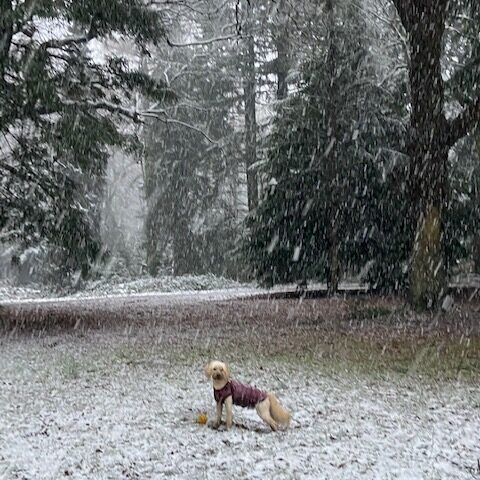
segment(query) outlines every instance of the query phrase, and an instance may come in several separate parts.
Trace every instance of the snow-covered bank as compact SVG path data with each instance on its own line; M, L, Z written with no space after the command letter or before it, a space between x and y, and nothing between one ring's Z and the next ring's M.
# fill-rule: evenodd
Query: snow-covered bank
M148 301L148 299L156 299L160 302L176 302L189 303L193 301L219 301L246 298L255 296L298 293L298 286L294 284L278 285L268 289L259 287L254 284L247 284L209 275L201 276L167 277L149 278L118 283L110 283L106 282L89 284L86 288L75 293L64 295L59 295L40 287L15 287L6 285L0 286L0 304L8 305L53 303L103 301L123 299L127 301L144 298ZM358 291L366 291L367 287L356 282L340 282L339 287L339 292ZM309 284L308 290L319 292L328 290L326 284L320 283Z
M117 298L128 296L150 296L159 294L180 295L190 295L202 292L213 292L231 292L235 290L248 291L255 288L254 285L240 283L233 280L211 275L186 275L181 277L167 276L154 278L148 277L132 280L118 281L103 281L89 282L82 290L69 294L55 292L41 285L27 286L21 287L12 285L6 282L0 283L0 303L4 304L38 302L49 302L54 301L63 302L67 301L100 299L108 297Z
M159 302L169 303L174 302L186 303L202 301L218 301L243 298L264 293L267 295L268 291L254 288L243 287L237 288L205 290L194 290L166 292L156 291L151 292L127 293L116 293L99 295L86 293L57 297L27 298L11 298L4 300L0 298L0 304L7 305L47 304L78 303L97 302L101 304L106 302L122 300L129 302L135 302L143 299L147 302L153 300Z
M2 341L0 352L0 478L11 479L127 479L197 478L214 479L232 478L327 479L471 479L478 475L480 414L480 397L476 385L466 382L437 382L410 377L392 376L383 379L346 373L327 374L300 363L270 362L239 357L232 367L235 377L275 391L294 416L291 430L277 434L269 433L252 410L236 409L233 431L215 431L195 423L196 412L206 409L213 417L213 398L210 384L203 377L202 368L206 358L188 360L166 349L159 330L157 337L143 338L104 332L89 332L83 335Z
M17 286L5 281L0 281L0 304L56 303L83 301L145 297L157 297L161 299L177 301L187 301L192 299L205 300L227 300L262 295L270 295L299 293L297 284L277 285L271 288L261 288L253 283L242 283L229 279L212 275L186 275L181 277L167 276L154 278L148 277L132 280L119 281L105 280L88 283L83 289L73 293L62 293L56 292L42 285L22 286ZM471 289L474 296L480 285L480 279L474 275L455 276L450 284L453 289ZM356 280L339 282L339 293L368 291L368 286ZM309 283L307 291L323 292L327 290L327 285L323 283Z

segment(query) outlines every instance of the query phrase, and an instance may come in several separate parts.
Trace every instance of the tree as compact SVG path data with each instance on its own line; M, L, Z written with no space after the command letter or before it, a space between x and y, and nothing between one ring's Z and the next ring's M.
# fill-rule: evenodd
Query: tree
M148 66L160 77L167 78L178 94L178 102L164 110L164 119L174 117L176 122L153 120L145 127L145 191L147 202L145 229L148 271L154 276L164 268L177 274L210 272L233 275L237 273L228 255L238 235L237 208L235 186L230 184L238 181L238 166L244 159L241 153L243 132L235 133L233 125L243 99L241 77L238 71L239 59L235 40L239 40L232 23L231 36L218 33L224 26L224 18L233 13L227 6L220 16L211 17L203 12L181 18L175 28L177 37L172 50L159 50ZM223 6L224 2L210 3L209 8ZM194 41L189 37L192 31L197 32ZM208 61L208 74L204 71Z
M453 145L475 127L480 120L480 96L475 96L465 104L462 112L454 118L447 119L444 112L445 90L441 67L442 47L449 9L449 0L434 0L427 2L420 0L393 0L403 25L408 35L410 59L409 73L411 104L410 129L408 143L406 150L411 159L408 176L411 199L410 221L417 224L412 251L409 275L410 287L410 300L413 305L424 308L435 306L446 290L447 280L444 219L448 201L448 152Z
M46 243L61 268L61 277L79 272L82 279L88 275L94 263L101 258L102 248L100 240L98 207L102 193L106 161L111 147L131 148L136 142L133 134L126 134L119 129L123 122L140 122L140 114L126 106L135 90L161 101L173 97L161 82L156 82L133 68L120 55L98 60L99 51L93 49L93 40L100 41L113 34L131 39L140 51L146 52L150 44L158 42L164 35L161 13L147 7L141 0L103 0L18 2L2 0L0 4L0 17L2 35L0 47L0 132L2 139L0 154L1 193L0 212L0 230L4 241L28 247Z
M338 50L339 46L339 34L337 24L337 14L335 6L332 0L327 0L325 4L327 19L327 33L328 51L325 65L327 73L327 88L329 92L325 106L327 136L329 140L325 155L326 160L327 182L331 187L328 197L327 209L329 220L327 228L328 234L327 290L330 295L335 294L338 289L340 271L339 258L339 245L340 201L341 203L339 188L341 180L339 176L339 156L338 145L341 135L338 119L338 104L341 100L339 76L341 71L337 64L339 55Z
M382 94L375 84L366 47L365 26L356 14L352 4L347 4L344 8L336 10L335 29L317 49L317 54L304 65L302 81L297 92L279 104L272 134L269 139L268 160L263 170L267 185L264 197L249 222L250 229L247 250L254 273L262 283L269 284L284 282L327 279L332 294L337 288L341 262L344 270L351 263L365 261L365 254L371 251L369 236L363 233L371 231L375 200L371 194L379 191L380 171L373 162L379 147L378 139L382 137L389 122L378 108Z
M114 152L109 158L107 168L105 184L105 191L102 203L101 217L101 231L102 245L108 254L108 260L101 273L105 277L119 276L124 278L129 276L136 277L143 273L145 265L143 231L145 204L143 192L143 184L142 165L139 161L139 155L130 155L120 150Z
M246 39L244 48L243 63L243 81L245 132L245 162L247 175L248 205L250 211L252 211L257 207L258 201L258 182L255 167L257 159L257 133L256 110L256 67L255 40L253 30L254 21L253 14L253 7L249 4L247 8L246 33Z

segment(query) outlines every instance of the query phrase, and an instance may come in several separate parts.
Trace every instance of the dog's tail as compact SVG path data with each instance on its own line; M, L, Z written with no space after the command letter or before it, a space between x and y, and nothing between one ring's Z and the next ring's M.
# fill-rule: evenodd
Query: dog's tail
M291 417L290 413L283 407L273 393L268 393L268 397L270 402L270 414L273 419L278 423L282 424L288 427Z

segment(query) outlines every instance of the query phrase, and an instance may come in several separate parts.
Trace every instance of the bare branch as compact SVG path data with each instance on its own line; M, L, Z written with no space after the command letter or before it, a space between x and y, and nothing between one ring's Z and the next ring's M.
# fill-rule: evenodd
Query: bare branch
M166 124L177 124L195 131L201 134L208 142L213 144L217 144L218 142L209 137L208 134L199 128L185 122L171 118L167 117L165 110L148 110L140 113L140 115L144 117L154 118L159 120Z
M88 41L87 36L83 35L82 36L66 38L64 39L51 39L41 44L40 47L44 49L53 48L60 49L71 44L80 43L84 43Z
M396 16L392 17L386 10L385 4L381 4L383 15L379 14L374 10L361 4L356 3L352 4L359 10L363 13L373 17L386 26L394 32L400 43L408 66L410 62L410 53L409 49L408 40L405 34L401 29L401 27L398 23L398 20ZM387 45L388 48L391 45Z
M415 1L411 0L407 1L403 0L392 0L396 8L402 23L406 31L410 32L412 25L413 9Z
M141 114L144 116L151 116L154 118L160 118L160 116L167 117L167 111L163 109L159 109L154 106L154 107L142 111Z
M380 87L384 85L389 79L394 77L398 72L404 70L408 70L408 66L406 65L397 65L389 72L377 83L377 87Z
M159 6L163 8L166 6L170 6L178 8L182 8L191 12L205 16L211 16L216 15L220 11L228 4L228 0L225 0L222 4L215 8L211 10L204 10L197 8L193 5L188 2L165 0L150 0L147 4L147 6Z
M181 44L175 43L171 41L167 38L167 42L169 46L174 47L180 47L199 46L206 45L214 43L234 39L239 39L243 37L237 33L233 35L229 35L221 37L216 37L209 39L204 40L185 43Z
M205 132L199 128L185 122L168 117L166 110L160 109L152 109L139 112L140 111L125 108L119 105L113 104L106 101L90 102L79 102L67 100L63 100L63 105L70 106L75 106L79 108L89 108L99 110L103 110L122 115L132 120L136 123L143 123L142 117L147 118L154 118L159 120L166 124L176 124L198 132L210 143L214 144L218 144L218 142L214 140ZM53 113L51 112L42 112L45 113Z

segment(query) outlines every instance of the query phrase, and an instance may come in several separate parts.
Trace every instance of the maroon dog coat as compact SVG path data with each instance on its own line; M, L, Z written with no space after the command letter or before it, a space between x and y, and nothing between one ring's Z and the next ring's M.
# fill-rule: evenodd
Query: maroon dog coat
M232 396L232 400L233 404L244 407L253 408L261 401L265 400L268 396L267 393L249 385L242 384L238 381L230 380L223 388L218 390L214 389L214 395L215 401L223 404L223 403L227 397Z

